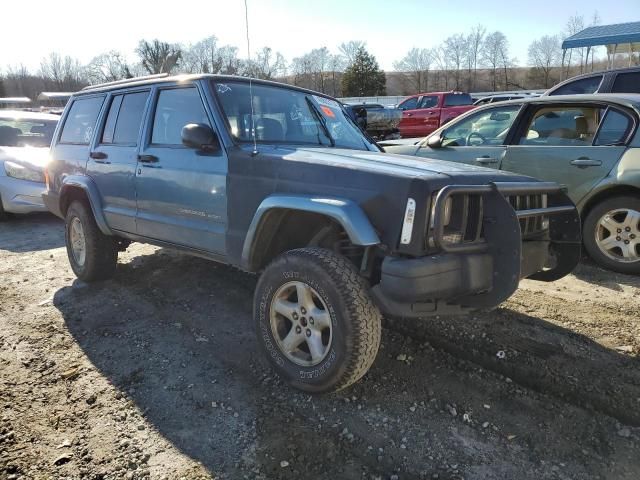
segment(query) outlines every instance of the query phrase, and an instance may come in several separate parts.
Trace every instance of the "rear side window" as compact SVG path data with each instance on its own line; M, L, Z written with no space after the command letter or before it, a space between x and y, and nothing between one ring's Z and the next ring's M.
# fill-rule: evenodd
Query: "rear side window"
M102 143L109 144L136 145L144 111L149 92L145 91L122 95L118 95L113 98L110 107L102 138Z
M603 120L594 145L611 145L622 144L625 140L632 126L631 120L625 115L615 110L609 109L606 114L604 120Z
M152 143L164 145L182 145L182 138L181 133L184 126L190 123L198 123L210 125L199 94L195 87L181 88L164 90L160 91L155 112L152 136Z
M570 82L549 93L549 95L560 95L583 94L589 94L597 92L604 76L600 75L591 77L585 78Z
M417 106L417 101L418 101L417 97L412 97L400 104L398 107L399 108L403 110L415 109Z
M446 94L444 101L444 106L447 107L469 105L473 105L473 100L469 94Z
M437 107L439 97L437 96L423 96L420 104L420 108L432 108Z
M66 118L65 123L60 136L60 143L64 143L88 145L92 137L94 130L96 121L104 100L104 96L98 97L82 98L74 100Z
M616 76L611 91L615 93L640 93L640 72L630 72L628 73L621 73Z

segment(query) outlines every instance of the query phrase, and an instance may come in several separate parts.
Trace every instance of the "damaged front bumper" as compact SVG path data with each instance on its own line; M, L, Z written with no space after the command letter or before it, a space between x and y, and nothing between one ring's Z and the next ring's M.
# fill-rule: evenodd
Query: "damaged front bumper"
M485 185L451 185L442 189L435 200L431 230L431 241L439 253L418 258L386 257L382 263L380 283L371 290L378 305L387 314L408 317L418 317L437 314L459 313L477 309L495 307L512 295L522 278L549 281L561 278L572 271L580 260L581 226L576 207L558 184L538 182L514 183L496 183ZM477 213L465 210L465 215L479 215L470 241L449 242L445 229L445 206L449 197L460 196L476 196Z

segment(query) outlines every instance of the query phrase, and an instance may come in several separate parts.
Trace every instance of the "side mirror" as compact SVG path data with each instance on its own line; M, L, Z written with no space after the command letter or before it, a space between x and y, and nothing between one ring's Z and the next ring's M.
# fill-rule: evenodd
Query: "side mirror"
M442 144L443 140L441 135L440 134L436 134L429 137L426 142L428 147L436 149L442 147Z
M183 127L181 132L182 144L188 147L208 152L213 152L220 149L219 139L211 127L205 124L195 123L190 123Z

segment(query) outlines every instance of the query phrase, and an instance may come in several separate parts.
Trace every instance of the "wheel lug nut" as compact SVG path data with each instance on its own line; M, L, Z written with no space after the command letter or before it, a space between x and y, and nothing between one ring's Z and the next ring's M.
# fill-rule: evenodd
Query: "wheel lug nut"
M625 240L624 243L628 245L630 242L629 240Z
M292 316L294 320L298 320L298 314L295 312L293 312Z
M299 334L301 333L301 328L300 326L296 326L295 329L296 333Z
M630 232L631 230L631 228L630 227L626 227L625 230L625 231Z
M313 325L314 324L314 320L313 317L309 317L309 323Z
M635 234L631 234L630 237L631 239L635 239L636 237L636 235Z
M305 307L301 307L301 312L303 315L306 314L306 310Z
M311 331L310 329L306 329L306 336L309 337L311 336Z
M616 239L617 241L621 241L621 237L619 236L617 236Z

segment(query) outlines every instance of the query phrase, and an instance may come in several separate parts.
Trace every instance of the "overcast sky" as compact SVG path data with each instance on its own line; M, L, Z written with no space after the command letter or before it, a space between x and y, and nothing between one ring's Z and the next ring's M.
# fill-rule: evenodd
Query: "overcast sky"
M607 3L600 0L544 0L521 2L508 2L504 0L458 0L454 1L384 0L248 0L251 51L267 45L282 53L288 61L314 48L324 46L336 53L339 43L350 40L363 40L384 69L392 69L393 63L412 47L433 47L456 32L466 33L476 24L482 24L490 31L501 30L510 41L512 55L522 64L527 64L527 47L532 40L546 34L556 34L563 30L570 15L583 14L588 23L597 9L603 24L640 20L640 0L617 0ZM135 47L141 38L185 43L194 42L213 34L219 38L221 44L231 44L240 48L240 57L246 57L244 0L198 0L180 1L112 0L102 3L89 0L33 0L29 2L3 1L0 8L2 23L0 30L0 68L21 63L36 70L42 57L53 51L79 58L83 62L88 62L94 55L110 50L119 50L133 60Z

